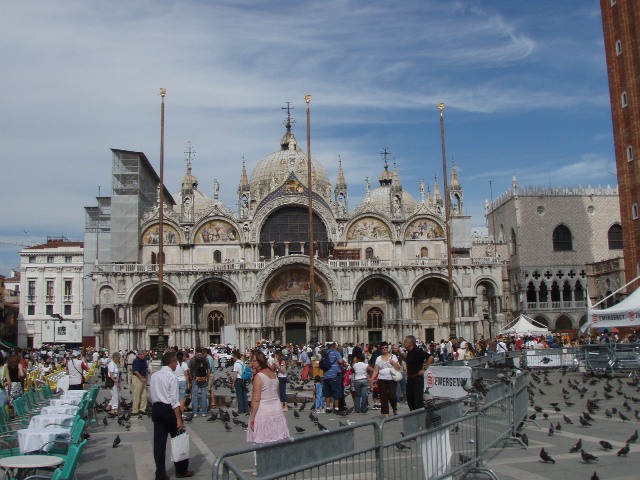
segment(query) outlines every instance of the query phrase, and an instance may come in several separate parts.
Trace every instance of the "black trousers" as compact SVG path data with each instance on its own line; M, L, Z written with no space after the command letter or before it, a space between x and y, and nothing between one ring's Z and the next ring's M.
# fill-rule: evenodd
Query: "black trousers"
M75 385L69 385L69 390L83 390L83 386L82 384L79 384Z
M173 437L177 435L177 420L174 411L169 404L157 402L152 405L152 420L154 424L154 458L156 466L155 480L164 480L166 473L165 461L167 444L167 435ZM174 462L174 465L176 474L186 473L189 465L189 459L178 462Z
M424 393L424 377L420 375L416 375L408 378L407 379L406 389L407 399L406 399L410 410L424 408L423 391Z

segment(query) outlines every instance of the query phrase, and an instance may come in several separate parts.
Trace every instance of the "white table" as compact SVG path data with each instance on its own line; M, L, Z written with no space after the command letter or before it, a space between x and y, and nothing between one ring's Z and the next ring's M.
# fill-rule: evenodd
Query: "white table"
M78 397L76 398L67 398L51 399L50 402L50 406L70 406L68 405L74 406L78 406L82 400L82 398Z
M6 470L14 470L12 477L16 475L15 469L20 471L18 476L21 478L27 475L30 470L34 470L55 467L61 464L64 460L63 458L51 455L20 455L18 456L14 456L2 458L0 460L0 468L5 470L5 478L6 476Z
M53 427L47 427L45 428L33 428L21 429L17 431L20 450L21 453L26 453L40 450L44 445L58 438L69 438L69 428Z
M63 405L61 406L46 406L41 409L41 414L48 415L52 415L59 414L75 416L78 409L78 407L74 405Z
M89 392L86 390L70 390L66 392L59 398L78 398L82 399Z
M28 428L44 428L50 425L70 427L76 415L60 414L41 414L39 415L35 415L31 417L30 422Z
M68 391L69 387L69 378L68 374L63 374L52 378L52 380L56 382L56 385L57 391L61 391L65 392Z

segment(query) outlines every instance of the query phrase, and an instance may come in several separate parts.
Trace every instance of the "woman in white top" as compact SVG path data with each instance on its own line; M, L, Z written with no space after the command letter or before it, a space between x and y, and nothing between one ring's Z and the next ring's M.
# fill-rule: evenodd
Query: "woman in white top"
M368 393L369 383L368 374L374 370L365 361L365 356L360 349L358 355L353 355L351 369L354 381L354 385L355 399L354 404L356 413L366 413L368 408Z
M184 413L185 409L185 402L187 386L191 384L189 377L189 370L188 363L184 361L184 354L181 350L176 354L178 362L174 372L174 374L178 377L179 393L179 399L181 407L181 413L185 414Z
M108 378L113 381L113 385L111 388L111 399L106 409L112 415L117 414L119 403L119 392L121 388L119 369L118 365L120 361L121 356L119 352L114 352L112 355L112 359L107 366L107 370Z
M396 385L389 370L394 369L400 371L401 367L396 356L391 354L389 345L386 341L381 343L382 354L376 360L371 382L373 387L373 383L377 378L381 404L381 413L387 417L389 413L389 403L393 410L393 414L397 415Z

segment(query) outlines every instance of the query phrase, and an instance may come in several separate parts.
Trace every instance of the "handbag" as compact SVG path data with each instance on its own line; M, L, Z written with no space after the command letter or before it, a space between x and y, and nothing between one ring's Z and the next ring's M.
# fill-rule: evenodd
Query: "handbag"
M394 382L398 382L402 380L402 373L401 371L391 367L392 368L388 368L388 372Z
M171 438L171 461L175 463L185 460L189 458L189 434L184 430L174 437Z
M112 388L115 384L114 380L110 377L112 376L108 376L105 381L105 386L108 388Z

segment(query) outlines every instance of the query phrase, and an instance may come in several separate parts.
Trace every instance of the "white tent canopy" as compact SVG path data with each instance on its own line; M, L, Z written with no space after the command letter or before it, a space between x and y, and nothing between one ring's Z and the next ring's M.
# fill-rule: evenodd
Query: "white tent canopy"
M503 334L510 334L533 335L547 335L551 333L546 327L535 320L530 318L525 315L521 314L503 329L500 333Z
M580 329L581 333L590 328L636 327L640 327L640 287L619 303L606 309L599 310L591 308L590 301L587 312L587 321Z

